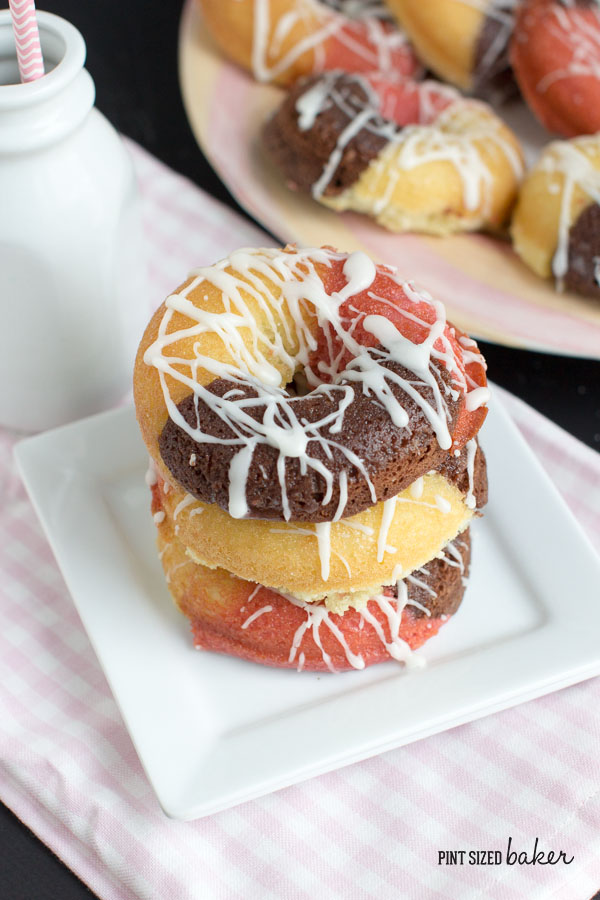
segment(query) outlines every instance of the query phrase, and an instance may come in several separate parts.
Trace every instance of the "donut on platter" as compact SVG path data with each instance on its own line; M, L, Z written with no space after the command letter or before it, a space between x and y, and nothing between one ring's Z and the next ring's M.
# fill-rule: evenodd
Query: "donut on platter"
M432 81L395 83L381 77L331 72L299 81L289 92L262 132L265 152L283 174L289 187L312 195L318 201L337 211L349 210L367 214L391 231L441 234L501 227L511 212L522 173L522 153L517 138L484 102L462 98L453 88Z
M257 81L288 85L303 75L334 69L355 72L384 72L396 78L419 77L422 68L407 39L381 4L367 0L198 0L206 26L215 42L226 56L251 72Z
M511 229L514 248L525 263L539 275L545 278L554 277L558 290L567 289L581 294L600 298L600 135L577 137L569 141L556 141L546 147L540 159L524 180L514 214Z
M324 601L309 603L233 576L227 570L208 568L193 561L175 534L170 520L164 519L158 526L158 549L169 589L180 611L189 619L195 646L199 649L231 654L257 663L301 670L341 671L352 668L361 669L371 664L392 659L409 662L413 659L411 653L436 634L460 606L468 579L470 555L469 529L445 546L442 554L394 585L384 588L358 608L350 607L337 613Z
M345 635L346 612L364 609L384 593L401 618L407 577L440 556L462 535L487 498L486 466L476 437L486 413L487 390L484 361L474 342L446 321L443 305L399 276L394 268L374 264L364 253L343 254L330 248L240 250L213 266L196 270L158 309L144 334L136 360L134 389L138 421L150 455L154 513L175 597L192 620L198 644L281 665L290 647L263 646L249 650L240 640L249 593L263 589L277 609L272 633L295 634L307 603L340 617L340 634ZM206 585L236 585L233 600L223 588L223 621L211 639L215 608L197 588L206 574ZM365 660L392 656L389 634L376 652L365 651ZM412 625L407 621L416 644L438 628ZM351 612L347 627L365 629ZM463 589L450 592L456 604Z
M423 62L438 76L469 93L500 100L515 93L516 89L508 58L509 41L513 29L516 0L404 0L386 0L387 6L410 38Z
M515 26L510 49L510 56L516 78L526 101L541 123L551 131L567 137L600 132L600 2L596 0L524 0L517 9Z

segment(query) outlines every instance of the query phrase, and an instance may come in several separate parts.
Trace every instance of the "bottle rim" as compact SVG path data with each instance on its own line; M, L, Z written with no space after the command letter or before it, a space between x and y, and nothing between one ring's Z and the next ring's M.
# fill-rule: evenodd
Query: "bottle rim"
M50 66L49 71L38 79L24 83L0 84L0 109L33 105L46 100L63 90L77 75L83 68L86 56L86 46L82 35L70 22L54 14L42 11L36 11L43 57L46 66ZM0 59L14 59L16 65L16 52L10 10L0 10Z

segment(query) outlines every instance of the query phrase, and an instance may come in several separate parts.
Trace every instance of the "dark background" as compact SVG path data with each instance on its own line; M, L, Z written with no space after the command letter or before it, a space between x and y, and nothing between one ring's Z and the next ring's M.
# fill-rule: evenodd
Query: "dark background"
M234 208L240 209L213 172L196 145L186 120L179 92L177 72L177 37L182 0L43 0L39 7L67 18L82 32L88 47L87 67L96 83L98 107L122 133L134 139L164 162ZM488 363L491 378L529 403L592 447L600 450L600 362L561 357L505 348L480 342ZM0 900L83 900L94 895L67 869L0 803Z

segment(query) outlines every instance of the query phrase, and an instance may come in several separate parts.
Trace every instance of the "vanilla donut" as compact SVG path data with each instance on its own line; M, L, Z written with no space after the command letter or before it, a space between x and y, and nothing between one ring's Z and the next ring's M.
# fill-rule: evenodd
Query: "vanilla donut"
M338 211L350 210L371 215L382 226L396 232L413 231L440 234L501 226L511 211L522 172L522 153L516 137L485 103L462 98L453 88L434 82L397 84L378 76L360 76L334 72L297 82L265 126L262 139L267 154L283 174L291 188L311 194L316 200Z
M258 81L290 84L300 76L335 68L353 72L385 72L395 77L417 77L422 69L405 36L393 22L383 6L359 0L328 2L317 0L199 0L203 19L211 35L223 53L251 72Z
M508 59L508 48L514 22L514 11L518 0L415 0L386 0L386 4L409 36L422 60L436 75L468 92L499 99L514 92L514 83Z
M586 295L600 297L600 134L555 142L547 146L538 162L524 180L514 214L511 229L514 248L525 263L543 278L554 277L558 288L571 290Z
M404 491L355 515L324 523L289 522L255 519L234 519L215 504L204 504L175 486L169 485L166 491L163 479L157 475L152 509L157 521L171 520L176 535L191 559L205 567L225 569L237 577L263 585L306 602L315 602L327 597L330 608L343 609L358 598L376 593L382 585L391 585L438 555L446 544L467 528L475 513L487 501L487 483L484 457L474 438L458 457L450 456L440 471L425 474Z
M325 602L311 604L282 595L263 586L234 577L226 570L206 568L192 561L173 531L172 522L165 519L158 527L158 548L168 587L179 609L189 619L195 646L199 649L231 654L253 662L308 671L358 669L390 659L411 662L411 653L436 634L458 609L467 583L470 556L469 530L444 548L442 555L390 587L381 587L374 597L364 599L359 609L352 607L336 612Z

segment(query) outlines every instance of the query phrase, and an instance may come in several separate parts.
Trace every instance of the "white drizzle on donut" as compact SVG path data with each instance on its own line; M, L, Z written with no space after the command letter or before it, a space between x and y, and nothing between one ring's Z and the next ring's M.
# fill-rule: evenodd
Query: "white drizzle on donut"
M387 175L386 188L374 206L375 215L381 214L388 204L400 172L411 170L428 163L444 161L451 164L461 179L464 205L469 212L480 209L484 214L488 212L492 196L493 175L476 144L494 144L506 158L517 180L523 176L523 164L520 155L502 133L503 124L498 118L489 114L489 107L480 101L463 98L454 88L435 82L422 82L415 86L419 103L418 121L401 127L382 115L382 100L367 78L359 75L346 76L346 84L350 78L365 92L367 100L361 101L355 97L351 106L336 85L340 72L327 72L297 100L298 126L303 132L313 127L318 116L333 106L337 106L348 118L348 124L341 133L312 190L314 199L323 198L348 144L363 129L389 142L369 166ZM435 113L434 99L441 96L449 102L441 112ZM400 149L395 153L392 167L388 166L387 153L389 144Z
M271 23L271 0L242 0L253 4L252 72L257 81L266 82L276 79L296 62L303 54L313 51L313 72L321 71L325 63L325 42L332 37L363 58L366 64L375 71L388 72L391 67L391 56L394 51L406 46L409 54L407 38L399 28L385 28L383 22L387 17L381 13L382 7L358 0L344 4L340 11L319 3L314 0L295 0L290 10L281 17L273 29ZM297 23L319 21L311 33L296 41L284 55L280 56L282 43ZM354 33L347 27L354 22L355 28Z
M481 12L484 17L492 19L501 25L479 63L479 69L484 72L492 69L503 53L513 30L514 20L514 12L520 0L456 0L464 5L472 7Z
M566 68L552 70L535 85L538 92L544 93L556 82L566 78L592 77L600 81L600 4L586 7L586 12L592 12L598 21L596 27L590 27L589 19L578 6L577 0L562 0L562 5L556 1L548 11L544 27L548 29L557 41L569 48L572 54Z
M409 419L388 385L398 384L420 407L434 431L441 448L450 449L452 440L449 430L447 404L433 373L440 364L446 367L453 383L445 388L449 395L465 394L473 409L486 403L489 391L474 385L458 366L447 332L444 306L399 277L395 269L376 266L360 251L349 256L327 249L240 250L213 266L193 271L189 285L167 298L155 342L144 353L144 363L157 368L167 410L171 420L198 443L218 443L239 448L230 463L229 514L237 518L247 514L246 483L254 448L263 442L279 451L277 466L284 519L291 517L287 500L285 458L298 458L304 471L311 467L322 475L328 488L322 504L331 500L334 474L306 452L311 440L343 452L349 465L362 473L376 503L375 493L363 460L334 440L357 389L374 398L401 428ZM346 300L368 289L378 272L399 287L412 304L426 304L435 316L432 325L408 310L399 312L420 323L429 333L419 346L409 342L384 316L368 315L362 325L380 341L379 348L361 346L353 336L355 320L348 325L339 309ZM294 399L286 395L279 371L268 360L278 359L293 372L301 365L310 388L338 399L336 408L317 423L300 422L294 412ZM219 439L188 423L171 397L167 376L185 385L230 427L235 437ZM230 352L232 361L226 364L201 353L198 342L191 360L169 355L169 348L183 338L198 338L207 333L217 334ZM341 350L336 358L331 347L329 366L321 360L314 372L309 360L317 345L306 321L309 314L340 341ZM256 399L231 391L219 398L196 380L198 369L256 390ZM225 312L212 314L187 299L202 282L209 282L223 292ZM337 293L328 294L315 266L342 260L347 284ZM287 350L281 333L282 325L289 331L283 311L292 316L298 347L293 357ZM271 336L260 331L243 295L250 295L269 321ZM338 476L340 498L335 519L342 518L347 498L347 472ZM323 572L329 572L327 530L317 531ZM392 361L415 373L410 380L384 367ZM187 317L185 328L169 330L175 311ZM250 417L246 410L254 406L265 407L262 422ZM416 388L419 383L433 390L433 404L423 397ZM463 357L483 361L470 345L463 345ZM251 347L241 339L239 328L249 329ZM349 352L354 358L342 369L340 354ZM333 383L322 383L324 372Z
M152 457L149 457L148 466L147 470L145 474L145 482L147 486L151 488L157 484L158 480L157 471Z
M438 595L423 579L428 573L426 564L404 579L397 579L397 598L387 596L383 593L372 598L370 603L375 603L386 617L390 635L389 641L381 623L368 607L358 610L360 631L366 623L370 625L391 658L413 667L421 667L426 664L424 659L416 655L399 635L405 606L414 606L430 617L431 611L419 601L409 599L407 581L420 588L434 598ZM309 631L321 655L324 663L331 672L336 672L330 656L323 648L320 632L321 627L328 629L343 650L349 665L355 669L364 669L365 662L362 656L351 651L344 635L324 603L308 603L289 595L281 595L288 602L304 611L307 617L296 630L293 637L288 658L289 664L299 658L299 671L304 665L304 655L300 648L305 635ZM465 570L463 551L468 548L464 542L456 540L444 546L443 557L446 564L460 568L462 574ZM267 605L250 615L241 626L246 630L257 618L272 611L272 606ZM248 604L255 598L261 588L257 586L246 602Z
M443 514L448 512L450 507L445 498L436 497L436 504L414 498L395 496L384 502L381 522L377 534L372 527L351 521L353 519L342 520L341 525L364 535L366 541L377 543L377 561L382 562L385 554L393 555L398 552L397 548L387 543L387 538L397 503L411 504L426 508L438 510ZM293 533L317 540L317 544L323 581L327 580L324 574L329 572L332 549L331 547L330 532L330 523L307 523L305 528L293 523L282 523L282 527L269 528L270 533L279 534ZM335 555L341 560L350 578L352 577L352 568L345 558L335 550ZM390 583L395 583L402 574L402 567L399 563L394 569ZM472 495L473 483L473 469L469 474L469 494ZM423 491L423 479L419 478L415 484L420 481L419 498Z
M574 191L577 187L589 197L590 202L600 203L600 169L595 166L592 157L599 152L600 144L598 136L584 136L568 141L555 141L547 147L536 167L550 176L559 175L562 183L556 185L561 194L559 218L557 228L557 245L552 261L552 270L559 290L563 290L563 280L568 270L569 232L572 224ZM586 147L591 150L590 157L585 152ZM557 182L550 181L548 189Z
M173 515L173 520L176 520L180 512L184 509L193 504L198 502L196 498L189 494L186 494L182 500L178 503L174 510Z
M241 628L244 630L248 628L252 623L254 621L264 614L271 612L274 608L270 605L266 605L253 613L242 623Z
M467 454L468 491L465 499L465 503L468 508L472 509L476 509L476 498L474 492L474 466L477 449L477 442L475 438L471 438L466 444L465 447Z

